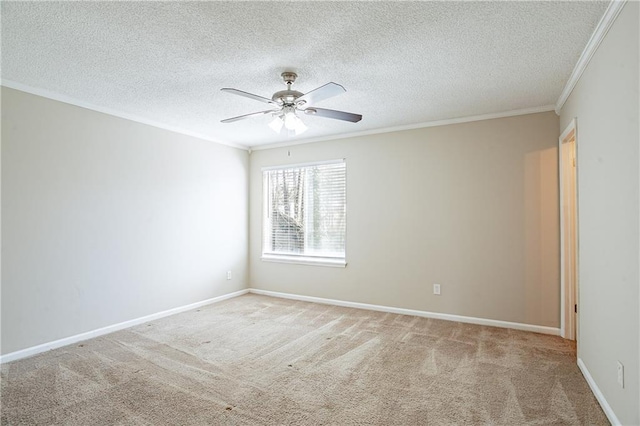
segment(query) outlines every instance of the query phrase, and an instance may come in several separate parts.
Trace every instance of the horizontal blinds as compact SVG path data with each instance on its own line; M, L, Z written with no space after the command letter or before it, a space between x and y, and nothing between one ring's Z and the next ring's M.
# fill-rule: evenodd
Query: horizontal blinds
M263 176L265 187L265 202L263 240L263 254L276 254L344 258L346 226L346 162L336 162L263 170Z

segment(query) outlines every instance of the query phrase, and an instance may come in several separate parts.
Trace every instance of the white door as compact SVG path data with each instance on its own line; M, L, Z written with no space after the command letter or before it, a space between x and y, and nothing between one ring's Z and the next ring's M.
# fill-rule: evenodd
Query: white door
M576 145L576 129L574 120L560 138L561 208L561 263L562 275L561 279L562 285L562 323L563 337L573 340L577 340L578 314L578 283L577 268L578 264L577 225L577 168Z

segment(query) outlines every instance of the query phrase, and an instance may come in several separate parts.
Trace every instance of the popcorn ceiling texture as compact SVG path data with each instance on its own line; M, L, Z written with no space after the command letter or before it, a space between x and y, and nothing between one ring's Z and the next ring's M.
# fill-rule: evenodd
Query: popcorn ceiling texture
M554 104L608 3L602 2L51 2L2 2L2 79L73 98L88 104L132 115L207 136L211 139L253 146L289 140L274 133L267 127L269 116L227 124L220 123L220 119L268 109L268 105L218 91L223 87L233 87L267 97L284 88L279 75L287 69L300 74L294 88L305 93L331 80L345 86L348 92L316 106L363 114L363 120L356 124L315 117L305 117L310 130L303 135L304 139Z

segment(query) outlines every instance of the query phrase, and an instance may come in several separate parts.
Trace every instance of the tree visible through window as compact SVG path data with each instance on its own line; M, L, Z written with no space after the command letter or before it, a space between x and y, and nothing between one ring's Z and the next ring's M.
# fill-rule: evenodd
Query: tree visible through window
M278 255L340 260L345 260L346 206L346 165L344 161L319 164L268 169L263 171L265 195L264 204L263 255Z

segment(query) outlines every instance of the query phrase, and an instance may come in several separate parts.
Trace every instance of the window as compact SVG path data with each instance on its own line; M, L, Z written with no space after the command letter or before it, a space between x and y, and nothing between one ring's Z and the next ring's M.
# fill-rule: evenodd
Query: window
M337 266L345 266L346 204L346 163L342 160L328 162L263 169L263 187L264 191L263 206L263 242L262 259L265 260Z

